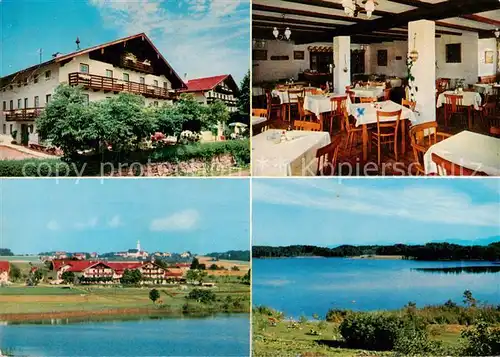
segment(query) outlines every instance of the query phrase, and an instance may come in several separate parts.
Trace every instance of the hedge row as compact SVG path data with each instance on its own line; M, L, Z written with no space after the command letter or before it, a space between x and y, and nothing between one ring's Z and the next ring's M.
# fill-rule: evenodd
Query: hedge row
M140 163L145 164L150 163L169 162L174 164L195 159L209 162L212 158L225 154L230 154L234 159L238 167L247 166L250 162L250 140L232 140L227 141L208 143L197 143L186 145L177 145L146 151L140 151L123 154L108 152L102 155L82 157L74 161L67 161L57 158L13 160L0 160L0 177L58 177L90 176L101 175L101 163L111 163L116 167L120 164Z

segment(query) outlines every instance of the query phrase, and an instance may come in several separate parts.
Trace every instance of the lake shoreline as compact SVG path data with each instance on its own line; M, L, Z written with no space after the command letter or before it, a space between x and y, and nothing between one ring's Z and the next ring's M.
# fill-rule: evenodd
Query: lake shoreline
M187 317L185 316L201 317L222 314L249 314L249 311L209 311L211 310L201 311L183 312L179 310L169 310L158 308L115 308L117 309L93 310L85 310L63 311L50 312L28 313L4 314L0 314L0 322L30 322L57 319L69 319L90 321L94 320L98 322L101 318L121 316L131 317L135 316L168 317Z

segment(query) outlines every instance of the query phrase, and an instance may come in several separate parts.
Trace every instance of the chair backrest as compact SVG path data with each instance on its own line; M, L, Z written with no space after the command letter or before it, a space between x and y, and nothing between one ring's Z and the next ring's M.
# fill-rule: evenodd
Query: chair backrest
M492 136L499 137L500 139L500 127L496 127L492 126L493 127L490 127L489 131Z
M349 120L349 115L347 109L344 113L343 120L344 120L345 128L348 133L353 129L352 126L352 125Z
M336 136L331 143L317 150L316 156L317 160L317 176L334 175L336 171L338 155L340 147L341 141L341 136Z
M415 110L417 102L407 100L403 98L401 104L401 105L410 109L413 111Z
M352 104L356 103L355 102L356 95L355 92L351 91L352 90L347 90L346 93L349 97Z
M386 88L385 90L384 88L384 100L386 100L386 101L391 99L391 90L390 88Z
M302 89L289 89L287 92L288 99L288 103L298 103L298 98L301 97L303 98L304 96L304 90Z
M295 120L294 123L294 130L307 131L320 131L321 127L320 123L307 121Z
M438 124L435 120L434 122L428 122L412 126L409 133L412 145L418 145L423 146L424 139L426 136L429 140L427 146L433 145L437 143L437 138Z
M398 127L402 112L402 109L392 112L387 112L377 111L377 131L380 136L380 129L383 128L394 128L395 134L397 134ZM394 118L394 120L381 122L380 119L383 118Z
M360 103L373 103L377 102L377 98L373 97L360 97L359 100L360 98Z
M344 113L347 109L347 95L345 96L334 97L330 98L331 108L331 112L335 115L339 115Z
M445 104L447 107L447 109L452 111L453 112L457 112L459 108L459 106L462 106L462 101L463 97L462 95L450 94L445 94Z
M298 105L298 109L300 118L303 118L301 117L305 116L304 102L305 98L303 97L297 97Z
M304 95L311 94L309 95L314 95L318 94L318 89L316 88L309 87L304 89Z
M268 111L267 109L252 109L252 116L263 117L267 117Z
M438 175L441 176L488 176L484 172L476 171L464 167L447 160L436 154L432 152L431 158L433 162L437 165L438 169Z

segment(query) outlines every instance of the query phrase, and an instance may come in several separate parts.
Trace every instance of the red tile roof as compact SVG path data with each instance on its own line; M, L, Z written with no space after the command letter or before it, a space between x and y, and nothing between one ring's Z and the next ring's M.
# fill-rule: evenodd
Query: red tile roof
M10 270L10 265L8 261L0 261L0 272L9 272Z
M229 75L221 75L217 76L194 79L190 80L186 83L188 88L184 92L206 91L213 89L215 87L221 82L226 79Z
M67 265L71 266L67 271L76 272L80 272L96 264L101 263L105 265L118 272L122 272L126 269L137 269L142 266L142 262L110 262L90 260L53 260L52 262L54 271L56 271Z

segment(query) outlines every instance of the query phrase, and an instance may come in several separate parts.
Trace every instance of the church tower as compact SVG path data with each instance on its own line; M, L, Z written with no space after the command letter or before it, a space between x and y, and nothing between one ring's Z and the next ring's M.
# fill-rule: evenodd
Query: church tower
M141 251L140 242L138 239L137 244L137 251L140 252Z

